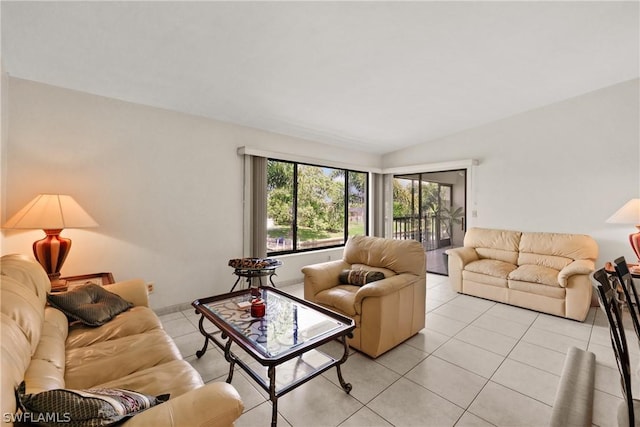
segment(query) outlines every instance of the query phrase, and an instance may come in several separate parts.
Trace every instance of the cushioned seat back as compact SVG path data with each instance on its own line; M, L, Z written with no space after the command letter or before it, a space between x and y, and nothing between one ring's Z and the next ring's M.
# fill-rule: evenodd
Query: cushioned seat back
M533 232L523 232L520 241L519 250L518 265L537 265L552 268L556 270L560 270L575 260L584 259L595 261L598 255L598 246L594 239L587 235L555 233Z
M0 400L3 414L15 412L15 398L14 391L16 386L23 380L25 373L31 362L31 358L39 344L44 320L44 304L35 293L18 281L8 276L0 275L0 311L2 318L0 328L1 363L0 374L2 385Z
M68 322L66 316L58 310L52 307L46 307L44 313L44 321L39 344L31 358L31 361L27 370L24 375L27 393L37 393L48 390L65 387L64 376L65 370L66 350L65 345L68 329Z
M36 260L25 255L17 254L11 254L0 257L0 274L17 280L21 284L29 289L41 299L43 307L46 302L47 296L51 289L50 281L44 269Z
M4 414L14 414L16 410L15 388L20 384L24 377L25 372L31 361L31 347L26 337L19 326L17 322L4 313L0 313L0 359L2 362L0 368L0 381L1 386L0 393L0 411Z
M40 340L41 331L44 321L44 310L45 304L32 292L15 279L5 276L0 276L0 311L14 321L18 326L27 339L30 346L30 354L33 354Z
M480 257L502 261L513 264L516 264L518 257L518 249L522 232L517 231L477 228L471 228L466 232L464 240L464 246L474 248Z
M422 246L419 242L412 240L397 240L366 236L356 236L349 238L346 244L343 256L344 261L350 264L362 264L374 267L380 267L391 270L399 274L408 273L420 276L426 274L426 257L425 252Z

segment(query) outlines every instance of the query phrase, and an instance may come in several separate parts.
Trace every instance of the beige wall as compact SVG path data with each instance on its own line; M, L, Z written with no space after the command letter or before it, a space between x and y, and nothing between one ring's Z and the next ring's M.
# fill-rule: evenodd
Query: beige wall
M0 217L5 218L6 196L4 189L5 187L7 167L6 158L7 160L6 152L8 137L8 76L4 71L3 64L0 57L0 188L3 191L0 191ZM0 253L2 253L2 239L0 236Z
M236 152L237 147L248 146L331 161L386 168L453 161L474 158L481 162L473 171L472 202L466 209L478 211L477 219L468 214L469 225L530 230L588 233L598 239L605 260L621 254L633 258L625 238L633 227L606 224L604 220L628 199L640 196L640 139L638 127L638 79L382 157L200 118L114 100L17 79L9 78L0 95L7 100L3 120L2 172L3 221L40 192L71 193L100 224L96 229L62 231L75 242L62 273L66 275L111 270L119 280L138 276L156 283L151 303L157 309L228 290L234 279L226 261L242 255L243 210L243 160ZM284 265L278 272L278 281L287 282L301 279L300 266L340 257L341 250L329 250L311 254L283 257ZM31 244L44 233L40 231L2 231L1 253L31 253Z
M626 237L634 230L633 226L606 224L605 220L628 200L640 196L640 111L639 106L640 80L636 79L430 142L386 155L383 160L384 168L390 168L415 164L438 163L470 158L479 160L479 165L473 167L468 209L469 226L494 227L530 231L548 231L590 234L599 242L602 263L624 254L629 261L635 259Z
M61 273L68 275L111 270L117 279L140 277L156 285L150 302L155 308L164 307L227 291L233 282L232 269L226 265L229 259L242 256L243 210L243 159L235 152L239 146L249 146L333 161L348 161L355 165L380 165L379 155L356 152L206 119L119 101L17 79L10 78L8 84L9 128L6 149L8 167L3 172L3 194L7 197L4 221L40 192L69 193L101 224L98 228L83 230L66 229L62 235L73 239L73 247ZM31 243L43 235L42 231L2 231L2 253L31 253ZM327 260L335 250L290 259L278 272L278 280L284 282L301 279L300 265Z

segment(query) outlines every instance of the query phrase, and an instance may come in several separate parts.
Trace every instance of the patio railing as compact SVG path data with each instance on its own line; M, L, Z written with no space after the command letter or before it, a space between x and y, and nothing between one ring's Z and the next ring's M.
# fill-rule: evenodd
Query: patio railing
M417 216L393 217L392 238L402 240L416 240L422 243L425 250L433 250L439 248L437 228L438 222L436 216L432 214L429 214L421 217Z

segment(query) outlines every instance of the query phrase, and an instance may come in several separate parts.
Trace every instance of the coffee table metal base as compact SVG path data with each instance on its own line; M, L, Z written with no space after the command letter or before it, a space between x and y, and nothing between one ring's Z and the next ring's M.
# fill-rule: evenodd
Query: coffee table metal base
M209 340L218 346L224 353L225 360L229 362L229 371L226 382L231 383L236 364L241 368L267 392L272 403L272 414L271 427L277 427L277 404L278 398L335 366L339 382L344 391L349 394L352 389L352 385L344 380L341 370L341 365L347 361L349 352L348 338L352 337L351 333L339 338L344 350L341 359L335 359L313 348L292 360L296 368L301 364L307 364L304 360L305 355L312 353L319 359L324 360L315 366L307 366L306 371L300 378L296 378L288 383L278 387L276 372L278 365L270 365L266 367L266 379L258 371L259 364L255 367L239 358L231 349L233 341L224 332L210 333L204 329L204 318L202 314L199 323L199 329L205 338L204 346L195 353L199 359L207 352ZM218 340L214 335L219 335L223 341Z

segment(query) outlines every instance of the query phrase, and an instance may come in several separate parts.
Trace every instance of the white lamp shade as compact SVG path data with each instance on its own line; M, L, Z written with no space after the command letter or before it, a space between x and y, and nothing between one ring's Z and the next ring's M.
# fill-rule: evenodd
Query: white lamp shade
M636 225L640 225L640 199L636 198L637 199L632 199L625 204L608 219L605 221L608 223L633 224Z
M42 194L37 196L18 212L9 219L3 226L3 228L14 229L32 229L55 230L67 228L80 228L95 227L99 225L70 195Z

